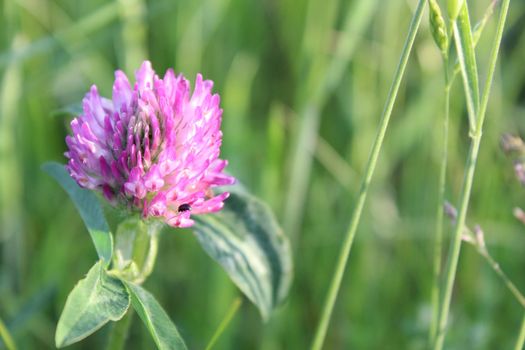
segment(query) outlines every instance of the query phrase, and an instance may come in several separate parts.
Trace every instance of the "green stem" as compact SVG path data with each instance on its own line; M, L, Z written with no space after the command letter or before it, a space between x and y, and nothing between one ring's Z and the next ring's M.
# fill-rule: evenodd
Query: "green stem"
M525 342L525 315L524 317L521 324L520 331L514 350L523 350Z
M347 233L345 237L326 299L312 345L312 350L318 350L322 348L334 306L341 283L354 238L358 227L370 184L380 152L393 108L401 82L408 60L420 23L426 1L424 0L419 0L416 10L411 21L408 33L394 78L382 115L377 135L376 135L365 171L356 205L354 209Z
M13 339L9 331L1 319L0 320L0 337L8 350L16 350L17 348Z
M206 347L206 350L211 350L215 344L229 324L235 315L242 304L242 297L237 297L233 302L222 321L221 322Z
M524 309L525 307L525 298L516 286L508 277L503 271L498 263L491 256L486 249L479 249L478 247L478 252L483 256L494 271L502 280L503 282L517 300L521 304Z
M473 134L470 148L466 164L466 169L460 199L458 218L455 226L445 273L446 278L443 290L443 296L440 315L438 332L434 346L434 350L439 350L443 348L445 337L445 330L447 323L449 310L459 257L461 245L461 237L465 222L469 202L482 133L482 129L484 121L494 73L497 61L501 40L506 19L510 0L504 0L498 24L497 31L490 57L489 69L480 107L475 130Z
M464 232L469 238L466 241L474 246L481 257L483 257L489 265L498 276L520 304L525 309L525 296L524 296L501 268L499 264L492 257L488 251L483 238L483 232L481 235L481 241L478 237L477 234L473 232L465 225Z
M124 317L113 325L109 337L108 344L106 348L108 350L121 350L125 348L125 343L127 339L130 327L132 322L133 314L134 314L133 309L130 308Z
M450 103L449 64L448 57L444 57L443 61L444 65L445 87L445 113L443 123L443 132L442 155L440 168L438 202L436 216L436 229L434 241L433 277L433 282L431 291L432 313L432 318L429 337L429 344L433 344L437 331L439 319L440 276L441 276L442 255L443 235L443 223L444 211L443 206L445 199L446 174L448 154L448 138Z

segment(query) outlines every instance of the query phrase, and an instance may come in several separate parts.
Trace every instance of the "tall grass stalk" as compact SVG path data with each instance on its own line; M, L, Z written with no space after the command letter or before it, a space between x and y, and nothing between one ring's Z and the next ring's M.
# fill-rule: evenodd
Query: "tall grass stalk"
M476 119L476 127L472 136L471 144L466 164L466 170L460 197L460 201L458 218L455 226L445 272L446 277L443 292L443 296L439 318L439 325L438 332L434 346L434 350L439 350L443 348L446 332L445 332L456 273L459 257L461 245L461 238L464 227L476 165L482 133L483 125L498 55L509 6L510 0L504 0L498 22L496 34L490 56L489 68L478 115Z
M386 102L382 115L377 134L374 141L366 168L356 205L346 234L329 289L312 345L312 350L318 350L322 348L335 302L341 283L354 238L358 227L372 177L374 173L377 162L397 95L411 51L421 20L426 1L424 0L419 0L417 7L411 21L407 37L402 52Z
M445 110L443 122L443 127L442 154L440 167L438 201L436 216L436 230L434 240L433 275L433 280L431 292L432 313L432 317L429 338L429 344L432 344L436 336L438 327L439 317L440 286L442 258L443 232L444 209L446 178L448 151L448 137L449 123L450 99L449 62L448 56L443 58L445 87L444 91L445 105Z

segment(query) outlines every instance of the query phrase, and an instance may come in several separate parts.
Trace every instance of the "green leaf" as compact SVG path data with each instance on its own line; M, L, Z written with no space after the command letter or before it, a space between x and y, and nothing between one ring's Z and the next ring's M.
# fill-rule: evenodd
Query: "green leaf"
M137 312L144 323L147 327L157 346L161 350L169 349L180 350L187 349L185 344L176 327L160 305L150 293L139 286L131 282L123 280L131 296L131 300L133 307Z
M130 304L130 297L125 287L121 281L108 275L105 270L102 261L98 261L90 270L85 278L76 285L68 297L58 324L55 336L56 347L63 347L69 345L85 338L100 328L110 320L115 321L120 320L126 313Z
M465 2L462 6L456 22L454 22L454 34L457 53L463 79L469 118L471 131L475 130L476 118L477 112L479 108L479 88L477 63L476 62L475 48L469 16L467 3Z
M205 251L224 268L232 280L240 289L259 309L263 319L267 320L272 310L282 302L287 295L291 283L292 271L291 251L288 239L283 233L269 207L255 197L239 190L233 190L225 202L225 206L219 213L195 216L194 232Z
M100 259L104 260L106 267L111 261L113 246L113 242L111 232L104 216L103 209L96 196L92 191L80 188L78 185L70 176L63 165L55 162L49 162L42 165L43 170L55 179L63 188L68 194L74 203L82 218L90 234Z

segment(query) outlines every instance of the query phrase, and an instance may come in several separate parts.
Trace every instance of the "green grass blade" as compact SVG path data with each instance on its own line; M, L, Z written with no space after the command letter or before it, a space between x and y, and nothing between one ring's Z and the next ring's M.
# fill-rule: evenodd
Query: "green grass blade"
M479 107L479 85L478 72L476 60L475 48L469 16L467 3L465 2L460 11L457 21L454 22L453 27L457 53L463 79L469 119L470 131L474 131L476 124L476 117Z

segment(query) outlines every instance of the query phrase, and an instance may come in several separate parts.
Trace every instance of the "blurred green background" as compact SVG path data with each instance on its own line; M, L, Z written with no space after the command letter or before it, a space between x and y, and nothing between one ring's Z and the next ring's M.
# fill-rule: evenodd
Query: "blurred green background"
M66 161L63 155L70 117L56 111L79 102L93 83L105 95L110 95L114 69L121 68L131 76L143 59L149 59L160 75L170 66L193 80L197 71L213 81L222 99L224 136L222 156L230 161L229 171L272 206L294 246L295 278L288 302L264 325L255 308L246 301L218 343L216 349L306 349L310 344L356 196L360 180L416 1L342 0L201 0L197 1L145 0L94 1L2 0L0 12L0 316L12 332L20 349L53 349L55 327L68 293L97 258L82 221L63 191L39 168L46 160ZM430 319L430 285L432 278L432 255L443 111L443 75L439 53L433 44L425 15L404 79L328 334L325 349L419 349L425 346ZM487 118L468 220L469 225L482 225L490 252L521 290L525 290L525 228L512 217L513 206L525 206L525 191L514 177L511 162L500 150L499 139L503 132L525 132L525 3L513 0ZM155 271L146 284L171 316L191 349L203 349L238 293L221 268L208 258L189 231L165 230ZM461 255L446 349L507 349L514 343L524 311L474 249L466 245ZM468 142L466 117L459 78L452 92L447 198L455 204L461 183ZM154 349L154 345L142 323L135 317L127 349ZM477 48L481 77L485 76L488 52L495 27L495 19L491 19ZM98 349L105 345L108 326L70 349ZM470 1L472 22L480 19L489 1Z

